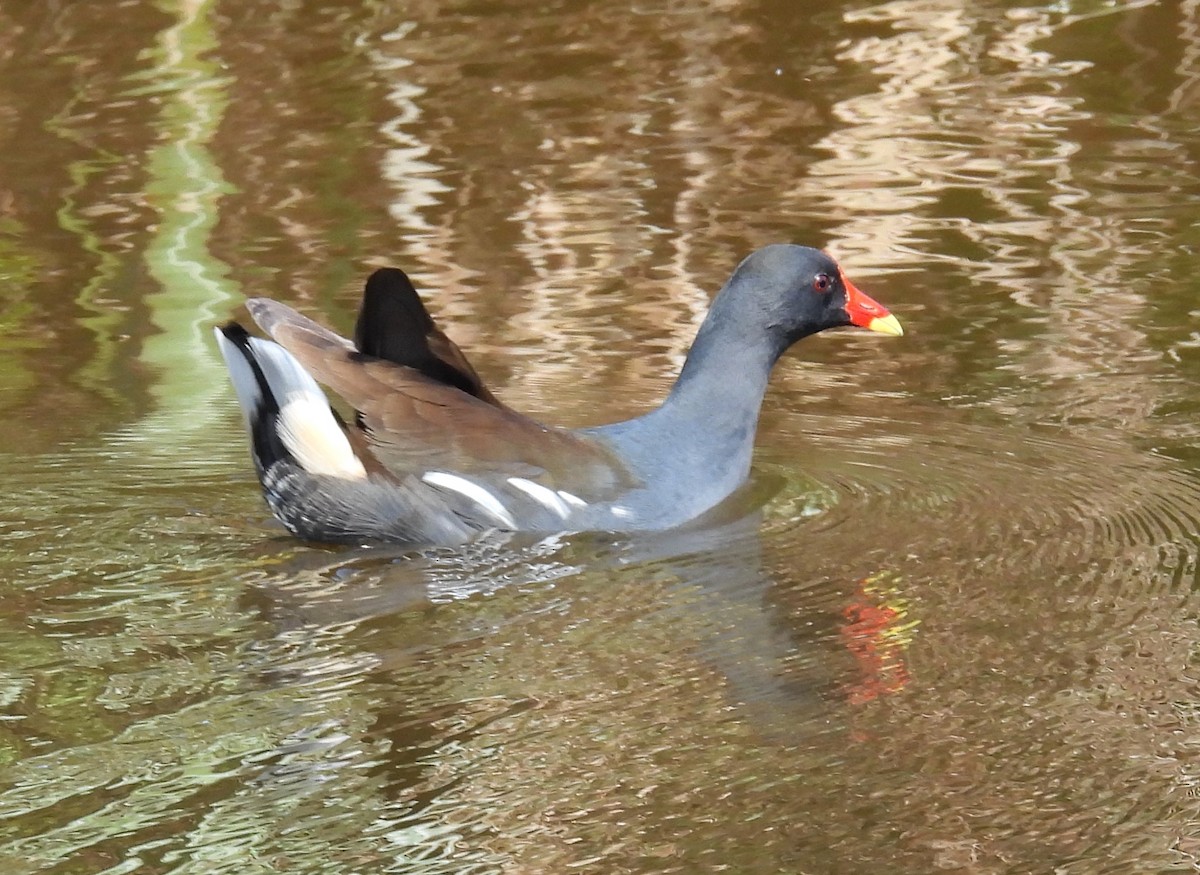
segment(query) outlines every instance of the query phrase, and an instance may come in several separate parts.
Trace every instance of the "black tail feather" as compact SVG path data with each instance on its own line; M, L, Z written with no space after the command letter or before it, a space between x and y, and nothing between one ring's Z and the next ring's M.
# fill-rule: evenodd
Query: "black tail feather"
M355 329L355 344L360 353L411 368L438 382L453 386L474 396L490 400L490 396L461 353L436 326L407 275L398 268L380 268L369 277ZM453 363L435 350L435 346L454 355L460 360Z

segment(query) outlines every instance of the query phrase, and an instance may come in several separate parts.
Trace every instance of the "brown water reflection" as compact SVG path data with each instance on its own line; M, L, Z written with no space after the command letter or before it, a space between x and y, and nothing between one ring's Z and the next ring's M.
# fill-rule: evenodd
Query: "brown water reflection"
M271 3L171 0L154 4L6 4L0 11L0 409L0 468L10 496L0 516L0 858L5 872L915 872L1136 872L1196 869L1198 411L1197 2L1127 2L643 3ZM660 539L565 538L416 553L317 550L282 537L258 499L235 406L206 330L248 293L275 296L345 330L370 265L403 264L508 403L562 423L598 422L644 408L666 388L714 289L747 250L782 239L830 246L854 279L900 314L909 333L896 344L850 334L815 338L779 366L764 417L755 489L719 520Z

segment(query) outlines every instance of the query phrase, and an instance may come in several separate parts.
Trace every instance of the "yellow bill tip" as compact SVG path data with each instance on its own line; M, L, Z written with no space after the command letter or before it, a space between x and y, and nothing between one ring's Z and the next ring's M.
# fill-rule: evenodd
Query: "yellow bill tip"
M885 316L871 319L867 326L868 330L894 336L903 336L904 332L900 323L894 315L889 314Z

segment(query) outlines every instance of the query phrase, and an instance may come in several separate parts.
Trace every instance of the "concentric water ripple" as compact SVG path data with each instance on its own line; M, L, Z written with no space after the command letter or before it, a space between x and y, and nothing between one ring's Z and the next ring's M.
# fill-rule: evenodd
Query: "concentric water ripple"
M1025 429L962 423L931 436L917 423L813 417L806 421L807 460L804 468L820 490L828 492L823 512L806 520L772 520L773 540L783 541L782 531L795 530L804 537L844 533L865 548L872 542L903 544L924 555L942 542L957 555L1019 567L1028 572L1053 571L1077 561L1098 565L1126 562L1160 552L1171 556L1177 579L1193 567L1200 524L1200 483L1191 475L1117 440L1075 429Z

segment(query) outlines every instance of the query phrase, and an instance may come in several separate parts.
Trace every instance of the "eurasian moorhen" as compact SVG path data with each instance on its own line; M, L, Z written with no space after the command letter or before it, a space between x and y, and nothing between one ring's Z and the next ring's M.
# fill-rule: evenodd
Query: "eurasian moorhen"
M235 322L216 331L252 440L252 453L269 508L292 533L307 540L356 543L377 540L418 544L458 544L493 529L539 532L663 530L692 520L734 492L748 477L759 411L772 365L797 340L828 328L853 325L896 336L903 332L895 317L848 281L832 258L817 249L773 244L746 257L714 300L673 388L657 410L623 422L575 430L546 426L505 406L486 388L461 351L433 323L403 271L379 269L367 283L353 344L280 303L260 298L246 304L253 318L276 342L252 337ZM346 423L331 408L317 382L327 385L356 410L354 423Z

